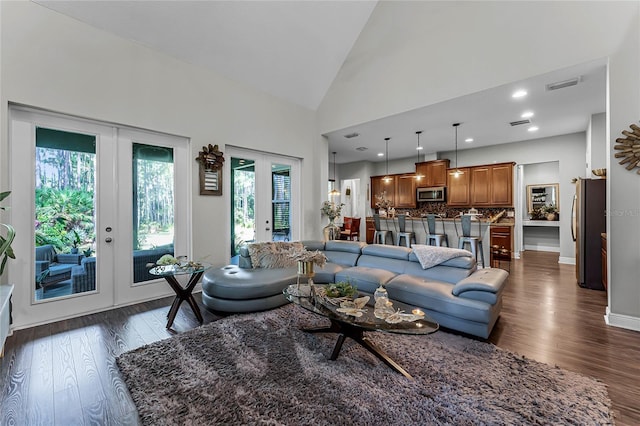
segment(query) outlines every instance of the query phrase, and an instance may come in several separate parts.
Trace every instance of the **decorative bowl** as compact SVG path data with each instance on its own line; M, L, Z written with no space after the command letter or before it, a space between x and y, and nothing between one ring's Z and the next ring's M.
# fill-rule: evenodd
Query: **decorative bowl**
M606 168L599 168L597 169L593 169L592 172L595 176L602 177L606 177Z

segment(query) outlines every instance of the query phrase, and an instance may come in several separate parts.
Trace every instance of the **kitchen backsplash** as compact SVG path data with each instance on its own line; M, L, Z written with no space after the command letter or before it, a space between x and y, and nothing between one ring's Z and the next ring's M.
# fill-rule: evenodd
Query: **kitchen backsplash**
M442 216L451 218L457 216L461 213L467 213L470 208L456 208L447 206L446 202L425 202L421 203L418 203L418 208L410 209L396 208L396 215L409 213L410 216L417 217L428 214L438 214ZM479 213L486 217L494 216L504 210L508 212L514 210L509 208L486 208L476 207Z

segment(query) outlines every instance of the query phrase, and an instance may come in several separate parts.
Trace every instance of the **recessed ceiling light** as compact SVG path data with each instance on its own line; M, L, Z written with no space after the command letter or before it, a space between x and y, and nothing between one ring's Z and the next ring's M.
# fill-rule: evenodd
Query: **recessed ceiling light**
M527 95L527 91L525 90L518 90L512 94L512 97L515 98L521 98Z
M423 150L423 147L421 146L419 146L415 149L418 150Z
M474 141L474 139L472 138L467 138L466 137L465 142L470 143Z
M530 118L534 116L534 113L531 111L525 111L521 116L521 118Z
M530 132L534 132L538 130L539 128L536 126L532 126L527 129Z
M385 156L384 155L384 153L381 152L376 155L379 157Z

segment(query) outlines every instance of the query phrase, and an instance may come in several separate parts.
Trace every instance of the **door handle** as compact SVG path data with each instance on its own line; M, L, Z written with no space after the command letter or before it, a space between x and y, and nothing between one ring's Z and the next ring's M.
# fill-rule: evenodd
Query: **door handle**
M111 237L107 237L106 239L105 237L105 242L107 243L111 243L113 241Z

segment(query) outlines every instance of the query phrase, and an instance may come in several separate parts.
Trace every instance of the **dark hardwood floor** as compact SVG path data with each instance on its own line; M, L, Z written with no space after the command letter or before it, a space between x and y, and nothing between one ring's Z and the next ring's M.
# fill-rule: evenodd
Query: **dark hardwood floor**
M8 340L0 366L0 425L119 425L138 424L137 413L115 362L116 356L124 352L196 327L198 323L188 307L184 304L175 320L172 332L165 329L166 317L172 298L158 300L15 332ZM557 264L557 254L538 252L525 252L522 259L511 262L511 273L505 294L502 314L489 340L496 345L533 359L598 378L607 384L618 425L640 425L640 333L606 326L603 317L607 301L605 293L579 288L575 283L573 266ZM221 317L202 308L205 324ZM196 294L196 298L201 306L201 296Z

